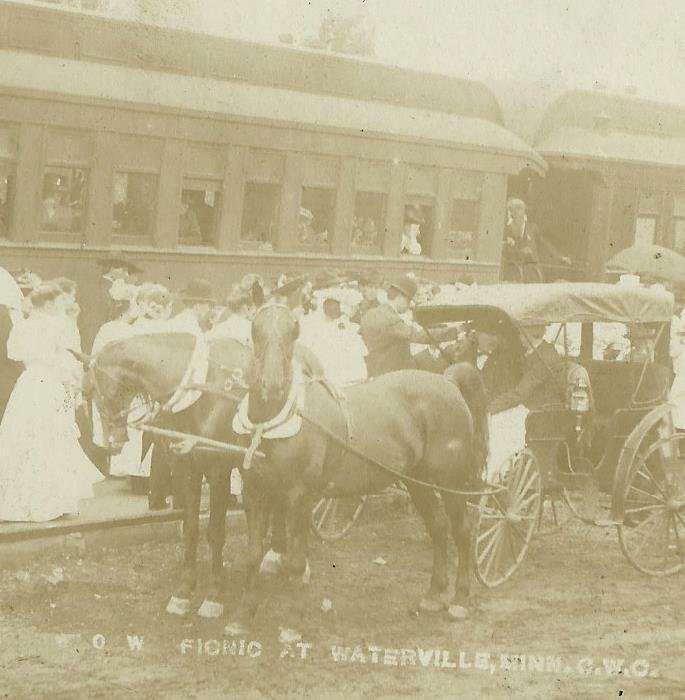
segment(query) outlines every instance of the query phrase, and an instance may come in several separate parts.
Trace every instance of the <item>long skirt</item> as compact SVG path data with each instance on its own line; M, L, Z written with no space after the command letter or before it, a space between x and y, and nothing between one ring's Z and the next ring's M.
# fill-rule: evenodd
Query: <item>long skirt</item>
M525 406L519 405L512 408L490 416L489 421L490 442L489 456L487 464L487 480L491 481L503 476L509 465L509 459L524 449L526 440L525 423L529 411Z
M57 376L48 369L28 368L19 378L12 393L0 426L0 520L13 521L48 521L64 514L79 513L79 500L93 496L93 484L104 478L84 453L79 443L79 431L76 424L74 398Z

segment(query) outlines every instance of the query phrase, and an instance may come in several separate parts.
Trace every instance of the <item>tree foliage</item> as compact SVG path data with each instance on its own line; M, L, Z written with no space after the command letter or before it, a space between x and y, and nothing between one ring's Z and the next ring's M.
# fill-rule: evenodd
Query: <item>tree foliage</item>
M347 16L327 13L322 20L316 35L306 38L301 44L306 47L338 53L367 56L373 55L375 42L374 29L368 26L360 14Z

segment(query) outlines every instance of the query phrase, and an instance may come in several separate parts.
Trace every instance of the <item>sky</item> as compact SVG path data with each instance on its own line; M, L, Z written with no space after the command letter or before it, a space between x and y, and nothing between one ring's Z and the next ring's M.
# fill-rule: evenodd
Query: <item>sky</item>
M638 96L685 104L685 0L449 0L270 0L196 0L202 13L205 30L258 41L277 42L279 34L290 33L298 37L314 34L325 13L362 14L369 25L375 27L377 60L479 80L527 80L547 82L554 85L589 87L598 82L619 93L634 86Z
M168 25L276 44L280 34L291 34L298 38L314 35L325 13L362 15L367 25L375 28L376 60L477 80L546 82L552 86L593 88L597 83L616 93L629 90L641 97L685 104L685 0L491 0L100 0L112 14L130 18L144 6L148 17ZM80 0L56 0L72 7L80 5ZM45 6L46 0L17 0Z

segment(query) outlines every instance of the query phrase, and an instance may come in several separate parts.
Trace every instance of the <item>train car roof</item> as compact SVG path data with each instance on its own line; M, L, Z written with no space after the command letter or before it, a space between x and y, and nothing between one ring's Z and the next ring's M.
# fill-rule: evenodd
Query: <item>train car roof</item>
M522 139L497 124L484 119L328 95L313 94L292 90L162 72L124 66L107 65L11 51L0 51L0 88L92 99L208 114L216 114L238 121L248 119L271 124L337 130L358 136L429 142L435 145L500 154L521 159L521 163L543 172L546 164Z
M669 322L673 316L674 302L673 294L659 287L644 287L619 284L585 283L563 283L542 284L504 284L476 286L461 291L454 295L454 304L427 304L416 309L416 318L423 326L452 321L470 320L479 315L496 321L508 319L520 325L548 324L555 322Z

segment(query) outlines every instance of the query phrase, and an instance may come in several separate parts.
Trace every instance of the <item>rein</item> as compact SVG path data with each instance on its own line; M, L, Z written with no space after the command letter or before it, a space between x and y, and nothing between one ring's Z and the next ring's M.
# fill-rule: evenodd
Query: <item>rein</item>
M505 486L496 487L492 489L476 490L458 490L436 485L432 483L423 481L406 475L369 456L352 446L349 431L349 417L346 408L340 399L331 393L331 397L340 407L348 427L348 434L344 440L316 420L308 416L302 410L296 410L301 418L323 434L345 451L374 466L394 476L401 481L407 481L416 485L432 489L440 493L447 493L452 495L469 497L474 496L486 496L498 494L506 490ZM311 378L308 383L320 383L327 388L324 382L317 378Z

